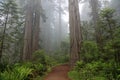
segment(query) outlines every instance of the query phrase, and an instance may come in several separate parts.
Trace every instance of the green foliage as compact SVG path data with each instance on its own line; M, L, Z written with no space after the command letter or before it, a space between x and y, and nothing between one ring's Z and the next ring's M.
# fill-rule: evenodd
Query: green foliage
M20 57L19 56L22 50L23 42L24 22L24 18L22 13L21 15L20 9L19 9L17 4L16 1L17 0L3 0L1 1L0 2L0 26L1 24L0 31L1 35L0 38L0 42L2 41L4 42L3 46L4 46L3 54L6 58L7 56L7 60L10 62L8 63L11 63L19 62ZM3 55L2 57L2 61L4 59ZM3 33L4 31L5 29L5 33Z
M58 63L65 63L69 61L69 49L70 45L68 40L65 40L61 42L60 49L56 51L53 55L53 57L57 62Z
M114 18L114 16L115 10L110 8L106 8L102 10L101 9L100 16L99 23L98 23L100 35L101 40L103 44L101 45L106 44L104 43L110 40L113 39L114 36L113 35L117 28L117 23L116 25L117 22Z
M101 54L101 60L105 61L106 62L112 60L114 60L114 57L115 51L113 47L113 41L109 41L107 42L105 43L107 44L104 44L103 50Z
M1 72L0 73L1 73L0 76L0 80L37 80L35 79L39 76L40 79L42 75L43 76L47 70L45 65L44 65L40 63L34 63L28 62L26 63L17 63L13 65L5 65Z
M47 70L45 66L41 64L34 64L34 66L33 67L36 73L36 74L40 75L44 75L44 74Z
M83 67L84 69L85 63L83 61L78 61L75 66L75 70L78 71L80 71Z
M52 67L57 64L57 62L54 58L50 56L46 56L46 58L47 66Z
M119 47L116 47L115 48L115 44L117 46L117 44L119 45L119 39L118 39L118 43L116 44L115 43L115 42L117 39L113 39L115 40L113 42L112 40L107 42L104 46L103 49L105 51L100 52L102 51L99 51L95 42L89 42L91 41L83 42L83 43L81 51L82 52L81 55L82 53L81 58L82 58L81 61L78 61L75 66L73 71L70 71L68 75L69 75L69 77L73 80L119 80L119 76L120 72L119 69L119 65L117 65L115 61L116 59L114 55L116 54L119 49Z
M68 40L65 40L61 42L60 49L55 51L51 56L54 60L55 58L55 60L58 64L63 63L69 62L69 55L70 49L69 51L70 47L70 44Z
M46 55L45 51L41 50L39 50L34 53L33 54L33 61L34 63L38 63L38 62L45 65L47 64L46 59L45 53Z
M70 71L68 74L69 78L73 80L80 80L80 76L79 72L75 71Z
M98 51L100 50L96 47L98 46L95 42L89 41L84 41L82 46L81 53L81 61L78 61L76 64L76 65L73 70L68 73L69 77L73 80L119 80L120 78L119 76L120 72L119 68L119 64L116 63L116 61L119 62L119 57L118 57L114 56L117 54L117 56L120 54L118 54L120 49L118 48L120 47L119 44L120 43L119 40L120 40L119 35L120 30L119 29L113 34L116 35L113 39L108 41L109 42L105 42L102 50L104 51Z
M97 60L99 57L99 52L97 46L98 45L94 42L90 41L84 41L82 45L81 52L81 56L82 60L86 62L90 62L94 60Z
M44 50L39 50L34 53L33 54L33 58L32 62L35 63L40 63L44 65L45 66L47 67L45 68L52 66L56 64L56 61L51 57L47 55L46 54Z
M113 67L113 62L112 64L113 60L112 62L113 56L113 54L111 54L111 55L110 59L111 57L112 59L109 60L107 59L106 61L106 56L107 58L110 53L108 53L110 52L112 53L111 49L112 49L112 46L110 41L105 47L106 47L106 48L105 53L101 53L98 48L96 43L91 41L84 41L82 45L81 52L81 61L79 61L75 64L77 65L75 66L73 71L69 72L69 77L74 80L109 80L113 79L114 76L113 75L114 70ZM108 50L110 51L108 52L106 52Z
M44 72L47 72L47 68L49 68L47 66L40 63L36 63L29 62L20 64L16 65L18 66L22 66L27 67L33 69L32 72L32 74L28 76L30 76L30 78L34 78L38 76L42 76L46 73Z
M68 73L68 77L69 75L70 79L75 80L106 80L106 78L105 77L97 76L93 76L92 79L90 75L92 74L88 75L87 74L83 76L84 75L80 74L81 73L76 71L72 71ZM87 71L86 70L86 72L87 72Z
M56 61L58 64L61 63L65 63L69 61L69 54L67 53L62 52L64 51L58 50L60 51L56 51L52 56Z
M102 18L106 19L109 18L113 18L113 14L115 13L115 10L110 8L106 8L102 10L100 14Z
M74 80L113 80L114 79L113 76L114 78L112 71L113 73L113 67L111 63L106 63L99 61L95 61L97 62L93 62L85 64L82 62L77 62L77 63L74 70L70 72L69 73L69 77Z
M33 69L23 66L17 66L15 67L11 70L9 69L5 71L2 73L1 74L0 79L3 80L23 80L27 79L28 75L31 74L31 73Z
M83 40L93 40L94 38L94 28L92 22L86 21L81 21L81 25L82 33Z
M115 48L120 48L120 28L117 28L114 34L114 39L113 43Z

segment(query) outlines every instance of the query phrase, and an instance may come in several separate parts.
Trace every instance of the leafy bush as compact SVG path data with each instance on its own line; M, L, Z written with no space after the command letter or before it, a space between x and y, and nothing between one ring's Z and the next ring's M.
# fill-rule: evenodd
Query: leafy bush
M56 50L52 55L52 56L58 64L65 63L69 62L69 56L70 58L69 54L70 48L70 43L68 39L66 39L62 41L60 45L60 47L61 48L57 49Z
M99 52L97 46L98 45L94 42L90 41L84 41L82 45L81 52L81 59L85 62L90 62L94 60L98 60L99 56Z
M35 72L39 75L43 75L47 70L45 66L41 64L34 64L34 68Z
M83 61L78 61L75 66L75 70L78 71L80 71L83 67L84 69L85 63Z
M36 63L40 63L44 65L48 64L47 63L46 61L46 57L45 53L46 55L45 51L41 50L39 50L34 53L33 54L33 62Z
M51 67L57 64L57 62L53 57L47 56L46 57L47 66Z
M44 50L39 50L34 53L33 54L33 58L32 62L36 64L36 63L40 63L44 65L44 67L48 68L49 67L53 66L57 64L57 60L52 56L48 56L47 53L46 54Z
M21 66L27 67L33 69L32 73L34 74L30 77L35 77L39 75L40 76L44 75L44 74L47 70L47 69L46 65L44 65L40 63L36 63L26 62L28 63L23 63Z
M40 77L44 75L47 70L46 66L40 63L35 63L27 62L25 63L17 63L13 65L6 65L6 68L2 71L0 76L0 80L27 80L34 79L39 76Z
M11 70L9 69L5 71L2 73L1 74L0 79L3 80L23 80L27 79L29 74L31 74L31 73L33 69L27 67L21 66L17 66L15 67Z
M69 62L69 55L65 53L63 53L60 51L56 51L53 55L52 57L56 60L56 62L60 64L63 63Z
M69 77L73 80L113 80L114 78L114 76L113 75L115 70L114 69L112 63L107 63L99 61L94 61L90 63L85 64L84 62L80 61L79 60L76 64L76 65L73 71L70 71L68 75L69 75Z
M69 78L73 80L80 80L80 73L78 71L72 70L74 71L70 71L68 74Z
M101 58L105 60L103 61L108 61L112 59L114 59L115 50L114 50L113 46L113 42L112 41L108 41L105 45L104 48L104 53L101 54Z

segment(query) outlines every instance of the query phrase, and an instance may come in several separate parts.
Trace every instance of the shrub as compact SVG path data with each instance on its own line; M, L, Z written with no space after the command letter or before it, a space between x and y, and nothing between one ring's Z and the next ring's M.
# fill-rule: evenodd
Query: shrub
M33 54L33 62L36 63L40 63L44 65L46 65L47 64L46 59L45 53L46 55L45 51L41 50L39 50L34 53Z
M7 67L2 73L1 71L0 80L28 80L36 78L38 75L40 77L44 75L44 74L47 70L47 68L45 67L46 66L40 63L35 63L28 62L24 63L17 63L14 65L7 65Z
M98 60L99 56L99 52L97 46L98 45L94 42L90 41L84 41L82 45L81 52L81 59L85 62L90 62L94 60Z
M16 67L15 67L11 70L9 70L9 69L5 71L2 73L1 74L0 79L3 80L23 80L27 79L29 74L31 74L31 73L33 69L22 66L18 66Z
M68 74L69 78L73 80L80 80L80 76L79 72L72 70L74 71L70 71Z
M46 55L45 51L41 50L36 51L33 55L33 61L32 62L36 64L36 63L40 63L44 65L44 67L46 67L47 68L52 66L56 64L57 62L54 58L47 55Z
M100 61L94 61L90 63L85 64L83 61L78 61L76 64L76 65L73 71L70 71L68 75L69 75L69 77L73 80L113 80L114 78L114 76L113 76L115 69L114 71L113 64L111 63L107 63Z
M39 75L43 75L47 70L45 66L41 64L34 64L34 68L35 72Z
M26 62L28 63L23 63L22 66L27 67L33 69L32 73L34 74L30 76L33 77L35 77L39 75L40 76L44 75L44 74L47 70L47 69L46 65L44 65L40 63L36 63Z
M78 61L75 66L75 70L78 71L80 71L83 67L84 69L85 63L83 61Z

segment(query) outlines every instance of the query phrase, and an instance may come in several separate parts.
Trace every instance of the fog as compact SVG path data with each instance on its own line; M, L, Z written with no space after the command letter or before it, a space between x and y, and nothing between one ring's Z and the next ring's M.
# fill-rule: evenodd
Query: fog
M47 52L54 52L60 49L62 41L63 42L68 42L69 44L69 19L68 4L68 0L39 0L37 4L41 5L39 6L41 7L37 10L40 11L40 22L39 30L40 28L39 37L39 48L45 50ZM90 2L92 0L82 0L80 1L79 2L80 15L81 23L82 27L89 32L91 33L87 35L91 40L94 37L92 36L88 36L94 33L93 22L92 17L92 10ZM120 12L119 5L120 7L119 0L99 0L99 6L98 15L100 11L101 10L106 7L108 7L112 8L116 10L116 15L117 13L118 17ZM31 5L36 6L34 5L36 4L32 3L29 4L30 0L16 0L21 11L24 16L27 10L27 5ZM86 31L82 30L83 34ZM24 19L25 21L25 16ZM36 1L32 1L34 2ZM88 26L89 25L91 26Z
M61 43L61 42L67 40L65 39L69 39L69 22L68 5L68 1L66 0L41 0L42 10L41 9L42 14L44 14L44 17L42 17L43 15L41 15L40 26L40 41L39 43L41 48L48 52L53 52L57 50L59 50ZM91 13L92 12L89 1L91 0L83 0L79 2L80 15L81 21L83 21L91 23L92 18ZM102 8L110 6L113 5L115 9L117 9L114 4L117 4L113 2L115 1L112 1L111 5L110 4L110 0L99 0L99 5L101 8L102 10ZM23 0L18 0L18 1L20 5L20 7L25 8L25 5L28 3ZM94 33L94 29L92 27L88 27L88 29L92 32L90 33ZM45 18L45 20L42 19Z

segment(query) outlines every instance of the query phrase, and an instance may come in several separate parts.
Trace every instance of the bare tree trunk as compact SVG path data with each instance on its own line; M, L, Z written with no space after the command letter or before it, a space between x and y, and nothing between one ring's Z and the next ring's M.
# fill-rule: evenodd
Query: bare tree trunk
M25 29L24 42L23 56L23 61L27 61L31 59L32 51L32 34L33 20L33 2L32 4L33 1L32 0L30 1L29 2L27 6L26 17Z
M92 13L91 13L94 27L95 31L95 36L96 42L99 48L102 49L102 44L101 41L102 43L101 38L100 31L98 26L99 14L98 15L99 9L99 1L97 0L90 0L91 10L92 8Z
M35 0L30 0L27 6L26 17L25 31L24 42L23 58L23 61L28 61L32 59L32 53L39 49L39 31L40 27L39 29L40 25L40 13L41 5L41 1L39 0L33 1Z
M74 66L76 62L77 61L78 61L80 57L80 52L81 48L82 36L80 20L79 9L78 0L69 0L69 17L70 31L70 56L71 60L70 58L71 66Z
M35 11L34 15L35 14L34 18L34 22L33 33L33 43L32 46L33 44L32 48L32 52L34 52L39 49L39 33L40 27L39 29L40 25L40 11L41 5L40 7L41 1L40 0L36 0L34 5L36 5L34 7Z

